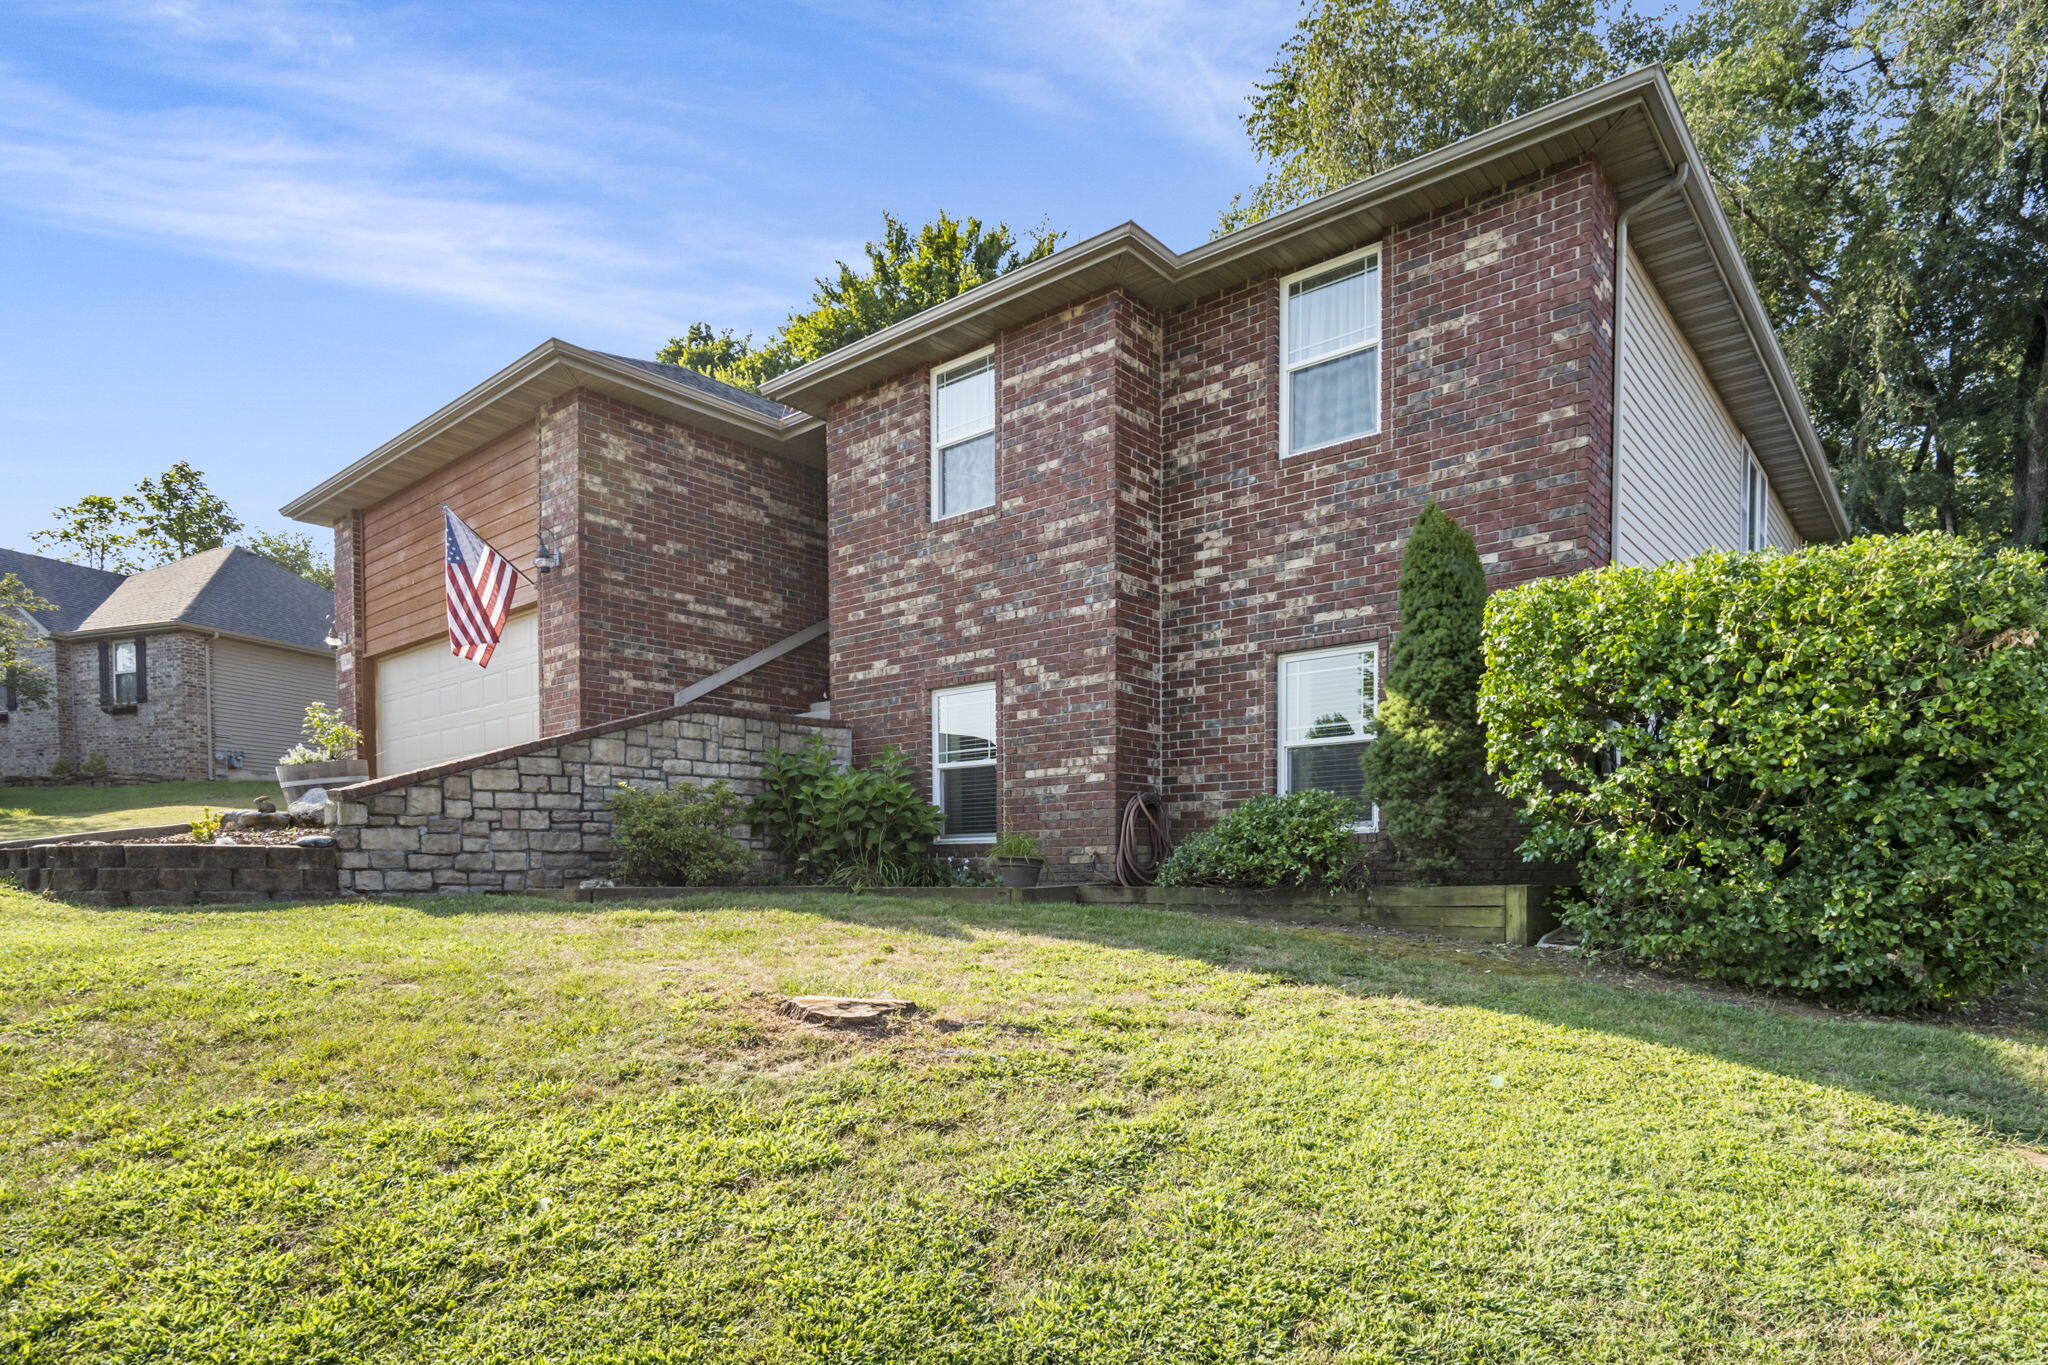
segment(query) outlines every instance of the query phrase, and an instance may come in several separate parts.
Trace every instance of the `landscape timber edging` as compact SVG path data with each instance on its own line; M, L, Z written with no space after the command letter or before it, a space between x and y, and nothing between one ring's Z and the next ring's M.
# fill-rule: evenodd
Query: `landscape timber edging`
M1546 906L1547 885L1520 883L1449 887L1381 887L1366 891L1253 890L1193 887L1127 887L1110 884L1077 884L1028 888L968 887L870 888L856 893L829 886L768 885L575 887L523 893L574 903L603 903L719 897L752 898L797 895L849 895L918 899L944 899L976 904L1130 904L1279 919L1317 919L1422 931L1475 942L1530 946L1555 923Z

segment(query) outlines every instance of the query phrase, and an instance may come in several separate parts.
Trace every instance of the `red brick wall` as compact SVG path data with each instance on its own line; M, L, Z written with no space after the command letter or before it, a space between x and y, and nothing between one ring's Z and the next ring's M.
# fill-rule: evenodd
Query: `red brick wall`
M577 488L576 681L581 725L595 724L670 705L674 692L826 618L823 472L664 419L606 396L585 392L573 396L580 478ZM826 697L825 649L819 642L765 665L704 699L706 705L756 706L784 712L799 711Z
M837 403L829 420L834 719L852 725L860 754L898 743L922 774L927 769L930 690L997 679L1004 827L1041 834L1056 861L1106 860L1124 795L1164 786L1179 834L1274 784L1274 656L1291 650L1389 637L1402 539L1428 497L1473 530L1495 586L1605 562L1614 201L1597 169L1585 162L1394 229L1383 237L1383 432L1283 461L1278 453L1278 283L1273 277L1158 317L1118 292L1093 299L998 337L998 507L934 526L928 517L928 374L921 370Z
M1113 292L1006 333L995 349L998 401L996 506L936 523L930 519L929 384L922 370L837 404L829 420L833 719L852 726L862 758L897 744L928 782L931 690L986 680L997 682L1003 827L1037 833L1060 858L1106 857L1119 792L1147 783L1154 764L1156 583L1156 322L1134 301Z
M1492 588L1604 564L1607 558L1614 201L1596 167L1584 162L1387 232L1382 251L1382 432L1372 437L1283 459L1278 453L1278 282L1270 279L1171 314L1166 327L1164 559L1168 607L1164 654L1167 795L1178 832L1197 827L1276 782L1276 655L1300 649L1391 639L1401 548L1420 507L1432 497L1476 537Z

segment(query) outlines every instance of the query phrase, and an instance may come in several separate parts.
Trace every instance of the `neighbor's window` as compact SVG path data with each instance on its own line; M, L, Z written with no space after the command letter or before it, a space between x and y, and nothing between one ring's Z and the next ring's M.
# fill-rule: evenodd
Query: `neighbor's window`
M966 841L992 838L997 831L997 762L996 729L997 688L989 683L934 692L933 697L933 746L934 802L945 815L941 839Z
M135 641L122 641L114 644L111 651L112 697L115 704L128 705L136 703L138 696L138 671L137 648Z
M1768 484L1760 464L1752 453L1745 448L1744 460L1743 507L1743 548L1748 551L1764 548L1768 542Z
M934 371L932 385L932 517L936 520L990 506L995 502L995 390L992 352L984 352Z
M1380 267L1376 246L1290 277L1282 282L1281 358L1282 362L1281 422L1283 455L1297 454L1377 431L1379 424Z
M1281 656L1278 671L1279 717L1278 791L1282 794L1302 789L1321 789L1363 802L1365 796L1361 759L1370 740L1367 723L1375 712L1377 647L1365 645L1311 651Z

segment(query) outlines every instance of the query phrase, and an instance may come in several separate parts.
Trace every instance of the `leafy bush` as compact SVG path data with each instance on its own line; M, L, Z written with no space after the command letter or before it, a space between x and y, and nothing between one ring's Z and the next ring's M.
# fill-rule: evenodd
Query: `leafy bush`
M1211 886L1243 888L1336 886L1348 880L1358 859L1351 831L1359 816L1354 802L1329 792L1310 789L1279 796L1261 795L1248 799L1212 827L1181 842L1160 865L1158 883L1169 886Z
M105 776L110 769L105 751L91 750L78 767L81 774L89 776Z
M644 789L622 784L607 798L613 821L613 876L627 885L715 885L735 882L749 870L753 857L732 831L744 816L741 800L720 782L700 787L687 785L666 789Z
M1486 589L1485 576L1473 538L1431 501L1422 511L1406 543L1398 592L1400 628L1391 650L1384 695L1374 720L1375 737L1364 755L1365 787L1380 811L1380 827L1417 881L1436 881L1457 870L1459 848L1487 791L1484 742L1476 710L1482 665L1481 638Z
M48 768L51 776L61 778L71 775L72 771L71 761L66 757L60 756L52 761Z
M223 821L221 814L209 808L202 808L202 815L189 822L188 831L194 843L213 844L219 836Z
M362 741L362 732L347 724L338 710L316 702L306 707L301 732L303 741L279 757L277 762L282 765L296 765L324 762L353 757Z
M1655 569L1618 568L1533 583L1496 595L1488 606L1482 711L1495 778L1534 820L1525 853L1580 862L1584 900L1564 911L1590 943L1749 985L1788 988L1870 1008L1945 1006L1978 998L2030 968L2048 934L2048 650L2041 637L2048 578L2039 559L2017 551L1988 553L1950 536L1926 535L1813 547L1791 556L1711 554Z
M919 875L929 842L941 832L944 817L919 793L899 752L891 747L866 768L838 766L821 738L814 736L801 750L767 754L763 764L764 792L749 805L748 816L755 831L786 856L796 877L820 882L848 876L872 886L885 883L863 879L886 874Z
M1044 855L1040 841L1036 836L1021 833L1005 832L996 839L986 855L990 860L1001 859L1031 859L1042 860Z

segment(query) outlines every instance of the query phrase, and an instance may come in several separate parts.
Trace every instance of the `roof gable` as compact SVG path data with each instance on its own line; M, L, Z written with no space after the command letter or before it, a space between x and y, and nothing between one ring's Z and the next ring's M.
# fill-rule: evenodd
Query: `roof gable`
M71 632L125 581L120 574L19 551L0 549L0 578L12 573L37 597L52 604L53 610L32 613L36 621L46 630L59 634Z

